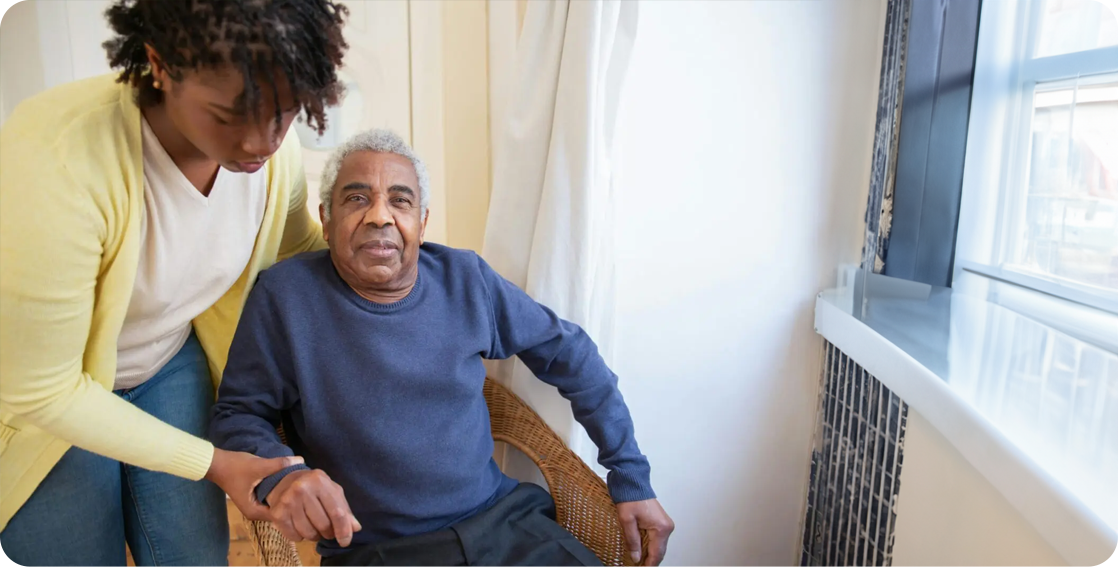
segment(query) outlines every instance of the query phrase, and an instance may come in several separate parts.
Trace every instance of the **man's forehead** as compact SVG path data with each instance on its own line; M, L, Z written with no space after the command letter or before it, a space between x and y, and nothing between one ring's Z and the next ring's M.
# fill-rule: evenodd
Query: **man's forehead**
M360 150L351 153L344 158L340 170L353 174L366 174L385 173L409 176L412 180L417 178L414 165L408 158L395 153L366 150Z

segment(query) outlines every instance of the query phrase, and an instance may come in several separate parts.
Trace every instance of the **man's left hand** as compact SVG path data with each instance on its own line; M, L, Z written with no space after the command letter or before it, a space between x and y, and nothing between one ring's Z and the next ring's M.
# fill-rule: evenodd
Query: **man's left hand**
M666 552L668 540L676 526L656 499L647 500L622 503L617 505L620 522L634 563L646 566L660 565ZM647 530L649 538L647 557L641 557L641 539L640 530Z

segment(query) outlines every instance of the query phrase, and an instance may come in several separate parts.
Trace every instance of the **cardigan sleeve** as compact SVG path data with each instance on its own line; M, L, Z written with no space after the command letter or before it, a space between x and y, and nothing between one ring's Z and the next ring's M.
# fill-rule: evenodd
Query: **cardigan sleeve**
M109 212L98 207L91 192L70 171L66 159L97 159L84 155L64 155L32 131L34 120L14 116L0 133L0 350L0 409L22 417L23 421L75 446L129 464L190 479L203 478L213 457L212 444L173 427L121 399L92 378L85 365L98 293L113 282L102 281L103 270L115 259L114 250L105 250L110 238ZM89 144L98 143L97 132L73 132L59 135L87 136ZM116 162L104 166L120 168Z

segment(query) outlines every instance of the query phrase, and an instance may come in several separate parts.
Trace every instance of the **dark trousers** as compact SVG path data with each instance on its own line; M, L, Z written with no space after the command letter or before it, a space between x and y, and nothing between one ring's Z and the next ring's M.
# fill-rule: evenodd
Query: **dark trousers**
M539 486L524 483L489 509L447 529L358 547L340 555L322 558L322 566L430 565L602 565L599 559L569 532L555 522L554 504L550 495Z

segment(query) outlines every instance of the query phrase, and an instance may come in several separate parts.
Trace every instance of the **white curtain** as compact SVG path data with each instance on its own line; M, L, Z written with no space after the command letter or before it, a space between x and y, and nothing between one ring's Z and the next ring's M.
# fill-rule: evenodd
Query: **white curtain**
M581 325L596 342L608 364L611 360L614 307L614 132L621 89L636 31L638 3L625 0L528 2L516 56L515 73L509 85L505 114L494 122L502 126L493 133L494 174L483 256L498 272L564 318ZM569 446L602 473L596 462L597 450L574 419L569 404L550 386L539 381L516 359L491 366L491 372L535 409ZM539 480L525 460L511 457L505 463L506 472L523 480Z

